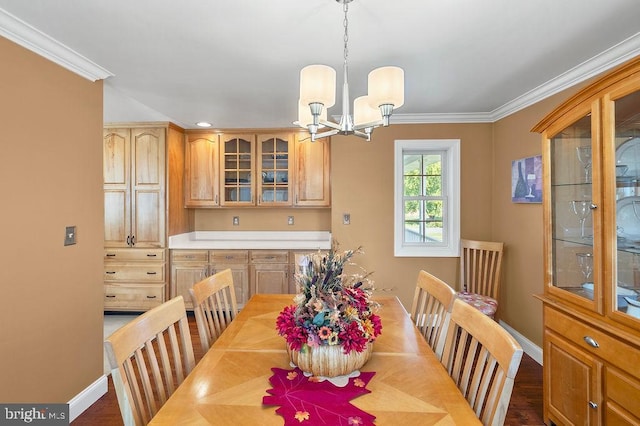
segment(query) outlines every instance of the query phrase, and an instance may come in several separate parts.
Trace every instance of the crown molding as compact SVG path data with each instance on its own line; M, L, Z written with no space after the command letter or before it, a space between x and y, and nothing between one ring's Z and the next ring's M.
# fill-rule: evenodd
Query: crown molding
M489 123L494 121L490 113L481 113L427 113L399 114L395 113L391 116L390 121L391 124L401 124L454 123Z
M625 62L640 54L640 32L639 32L560 75L511 101L491 112L492 120L496 121L571 87Z
M0 8L0 35L37 54L91 81L101 80L115 75L42 32L11 14Z

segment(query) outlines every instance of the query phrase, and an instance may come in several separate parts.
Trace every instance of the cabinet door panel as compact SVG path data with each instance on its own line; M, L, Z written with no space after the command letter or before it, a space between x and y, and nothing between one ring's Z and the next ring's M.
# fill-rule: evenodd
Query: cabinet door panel
M213 134L209 135L189 135L186 145L185 168L185 205L188 207L215 207L219 205L219 154L218 135Z
M323 207L330 206L330 144L329 140L325 139L313 142L305 141L296 143L296 167L295 190L295 204L301 206L312 206Z
M105 190L104 195L104 240L105 246L112 247L128 247L127 238L130 234L131 225L131 221L129 201L130 200L128 190Z
M135 247L164 247L164 202L162 195L159 191L138 191L135 195L134 207L132 208L133 221L131 233L135 243Z
M546 407L545 416L551 418L557 423L565 425L598 425L600 416L599 407L601 403L601 364L598 360L549 331L546 331L544 345L544 386Z
M252 272L252 280L253 294L265 293L276 294L284 294L288 293L289 285L288 279L289 269L289 264L260 264L251 266Z
M171 296L175 297L179 295L183 296L187 309L193 309L193 306L189 290L194 284L206 278L209 266L201 264L173 264L171 270Z
M230 269L231 268L237 304L241 307L249 300L249 269L248 265L228 264L216 264L211 267L210 273L213 274L220 272L226 269Z

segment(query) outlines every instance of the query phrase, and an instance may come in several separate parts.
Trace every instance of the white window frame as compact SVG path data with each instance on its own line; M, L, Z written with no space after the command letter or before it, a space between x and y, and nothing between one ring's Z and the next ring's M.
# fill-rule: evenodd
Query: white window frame
M399 257L459 257L460 221L460 139L430 139L428 140L396 140L394 148L394 256ZM437 153L444 152L443 175L443 193L444 199L443 212L443 242L438 244L428 243L404 243L404 199L403 158L405 154L426 154Z

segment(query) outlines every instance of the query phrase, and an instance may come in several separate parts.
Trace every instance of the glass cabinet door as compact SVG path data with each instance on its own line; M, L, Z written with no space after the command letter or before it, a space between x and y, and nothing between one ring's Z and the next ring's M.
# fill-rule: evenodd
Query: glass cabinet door
M253 204L253 191L254 185L252 177L253 169L253 136L249 135L223 135L223 140L222 144L223 152L222 158L224 182L224 188L222 202L226 205L249 205Z
M640 92L635 92L615 99L612 103L615 128L614 132L615 154L615 185L615 228L617 236L615 240L615 257L614 261L616 290L611 293L612 300L611 305L613 311L623 312L640 319L640 303L637 298L640 291Z
M551 268L551 292L561 289L569 293L560 293L565 297L571 298L575 302L591 309L598 309L597 301L600 297L600 291L594 271L595 264L594 247L594 220L593 216L596 206L593 199L594 173L593 160L596 148L592 132L592 115L589 111L568 126L553 134L549 141L549 200L545 200L551 224L551 244L548 261ZM596 173L595 180L599 179L599 173Z
M290 169L291 165L290 150L290 139L293 139L288 135L258 135L259 160L259 204L291 205L290 188Z

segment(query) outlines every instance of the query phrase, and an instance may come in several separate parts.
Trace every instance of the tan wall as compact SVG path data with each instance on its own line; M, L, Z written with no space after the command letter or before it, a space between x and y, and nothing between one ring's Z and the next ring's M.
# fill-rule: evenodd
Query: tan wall
M331 209L297 208L265 208L261 209L251 208L241 208L225 209L195 209L195 229L201 231L266 231L331 231ZM233 226L233 216L239 216L239 226ZM288 216L294 216L294 225L287 225Z
M0 300L0 402L48 402L66 403L102 375L102 258L103 224L102 173L102 82L92 83L0 37L0 120L2 153L0 157L0 227L2 231L0 282L2 293ZM65 226L77 225L77 245L63 247Z
M362 244L365 254L353 259L371 273L378 290L399 297L407 309L410 308L417 277L420 269L426 270L457 288L458 274L458 258L415 258L393 257L394 139L461 139L461 236L485 239L491 237L492 181L492 124L423 124L418 125L393 125L387 128L375 129L371 143L354 137L333 137L332 145L332 233L343 249L355 248ZM342 213L351 213L351 225L342 225Z

